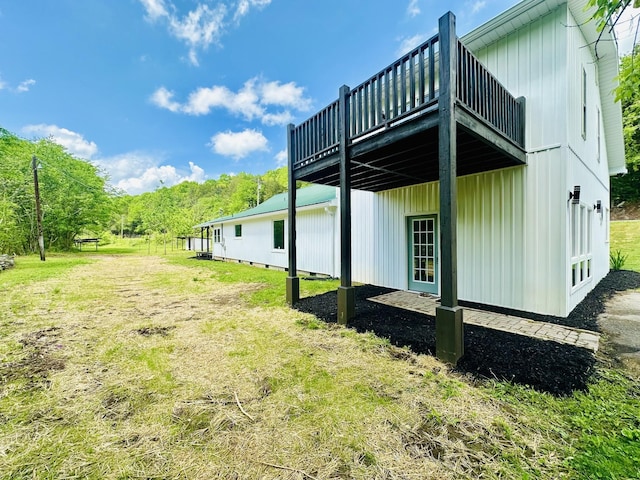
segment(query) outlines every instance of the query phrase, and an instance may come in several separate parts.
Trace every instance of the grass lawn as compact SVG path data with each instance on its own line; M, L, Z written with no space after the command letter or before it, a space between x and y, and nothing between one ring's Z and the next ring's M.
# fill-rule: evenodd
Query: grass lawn
M610 249L613 255L619 250L626 258L623 268L640 272L640 220L625 220L623 221L615 221L611 222L610 243Z
M637 478L640 474L640 382L602 363L588 391L560 398L511 383L465 378L430 356L413 354L373 335L319 322L315 317L292 310L284 304L285 273L235 264L192 260L187 253L176 250L157 256L147 245L120 245L68 255L49 255L43 264L37 256L17 258L16 268L0 273L0 364L0 478L248 478L318 479L599 478ZM334 281L302 281L303 297L337 288Z

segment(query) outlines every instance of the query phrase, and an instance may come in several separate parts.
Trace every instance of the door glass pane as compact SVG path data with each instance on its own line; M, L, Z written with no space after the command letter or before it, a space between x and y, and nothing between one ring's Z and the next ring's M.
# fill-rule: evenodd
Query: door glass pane
M421 282L435 283L436 277L435 244L435 223L433 219L416 219L411 221L413 242L412 255L412 276L414 281Z

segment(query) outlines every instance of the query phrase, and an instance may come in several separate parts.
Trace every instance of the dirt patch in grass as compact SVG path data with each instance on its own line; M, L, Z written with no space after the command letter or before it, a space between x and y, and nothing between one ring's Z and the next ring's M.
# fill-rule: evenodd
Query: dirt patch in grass
M27 381L27 387L34 387L46 385L46 380L50 372L65 369L65 360L59 351L64 347L58 343L58 338L61 332L58 327L51 327L26 334L18 342L23 346L24 352L22 359L0 365L0 384L21 378Z
M611 219L612 221L621 220L640 220L640 203L625 203L621 206L612 206L610 213Z
M170 332L176 328L175 326L165 326L163 327L157 326L153 327L144 327L134 330L137 334L144 336L160 335L164 337L168 336Z

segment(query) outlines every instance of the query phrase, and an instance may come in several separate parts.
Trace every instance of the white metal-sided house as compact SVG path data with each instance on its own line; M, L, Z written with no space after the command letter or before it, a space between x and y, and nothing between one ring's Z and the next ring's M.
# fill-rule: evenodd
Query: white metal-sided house
M188 244L188 249L210 253L213 259L244 263L270 268L286 269L288 265L287 247L288 229L288 197L285 192L272 197L257 206L233 215L225 216L205 222L194 227L204 233L201 238L194 238ZM298 242L305 247L298 252L298 270L308 274L338 277L340 272L339 216L336 212L338 205L338 191L335 187L320 185L313 185L298 190L297 199ZM370 216L372 194L368 192L353 192L358 205L356 218ZM368 258L364 258L356 263L364 267ZM363 277L364 273L356 266L357 276Z
M565 317L609 271L609 177L625 171L621 108L614 98L618 61L616 44L609 30L599 33L584 0L525 0L459 39L455 30L455 17L450 13L440 18L438 34L354 88L340 87L338 99L297 126L288 126L289 185L299 180L341 188L337 211L341 218L339 249L341 286L338 291L338 320L345 323L354 315L353 281L436 294L442 298L436 317L437 356L455 363L462 353L462 314L460 300ZM290 304L299 300L297 271L309 249L304 217L290 207L296 203L296 189L290 189L287 296ZM373 192L366 213L349 193L359 190ZM370 236L356 233L366 223Z

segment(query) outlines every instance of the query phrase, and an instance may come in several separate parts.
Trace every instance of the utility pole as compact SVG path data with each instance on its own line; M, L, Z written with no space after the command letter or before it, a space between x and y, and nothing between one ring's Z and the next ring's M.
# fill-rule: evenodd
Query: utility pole
M257 205L261 204L260 203L260 198L261 184L261 180L262 179L258 178L257 183Z
M34 177L34 185L36 208L37 221L38 237L38 241L40 256L41 261L45 261L45 256L44 243L42 223L42 214L40 202L39 185L38 181L37 166L37 159L35 155L32 158L32 165Z

